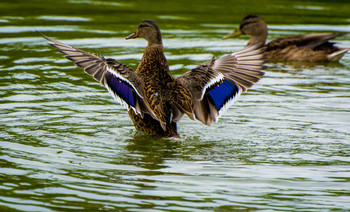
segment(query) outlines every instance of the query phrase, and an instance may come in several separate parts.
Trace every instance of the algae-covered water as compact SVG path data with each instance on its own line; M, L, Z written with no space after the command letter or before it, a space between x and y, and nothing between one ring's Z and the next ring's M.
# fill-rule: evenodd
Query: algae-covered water
M350 32L350 4L346 1L182 1L94 1L90 0L34 1L17 1L1 0L0 5L0 211L234 211L350 211L350 52L338 63L318 63L314 64L294 63L268 63L265 77L238 100L221 118L219 122L209 127L186 117L177 125L181 140L154 139L136 131L124 107L116 103L103 87L49 46L35 31L39 31L73 46L108 57L113 57L135 69L142 55L146 42L140 39L124 40L126 36L135 31L140 21L146 19L156 20L162 30L164 46L169 65L174 75L179 75L214 56L219 57L242 48L249 38L243 36L237 39L222 40L222 36L236 28L243 17L249 14L257 14L263 17L269 25L269 40L282 36L320 32ZM337 46L350 47L350 34L336 39Z

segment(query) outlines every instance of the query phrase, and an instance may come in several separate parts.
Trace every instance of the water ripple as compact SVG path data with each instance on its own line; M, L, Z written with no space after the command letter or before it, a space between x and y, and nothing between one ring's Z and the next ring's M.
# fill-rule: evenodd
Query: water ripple
M219 15L216 11L225 11L231 15L230 7L215 3L199 4L188 12L186 7L174 7L185 2L155 2L152 7L144 7L145 2L121 3L84 0L74 0L67 2L41 2L39 8L34 8L36 4L9 4L15 13L1 16L0 61L0 141L0 210L44 211L81 210L92 211L197 211L265 210L272 211L341 211L350 209L348 183L350 179L349 165L350 139L350 94L350 55L345 55L339 64L268 63L264 78L239 99L213 126L209 127L185 117L178 125L178 131L183 138L170 140L147 137L135 130L125 108L114 101L103 87L46 44L45 40L34 32L39 30L68 44L109 57L113 57L135 69L143 53L146 41L139 39L126 41L124 37L134 31L139 19L156 18L162 27L166 58L174 75L179 75L214 56L219 57L242 48L247 43L247 36L234 40L221 40L223 35L233 30L234 26L224 12ZM269 10L262 13L277 19L269 25L271 38L314 31L350 31L341 16L323 19L327 23L299 24L304 22L289 24L292 15L300 10L308 14L304 18L322 17L318 14L326 9L330 14L336 7L331 4L305 4L287 8L292 11L286 15L280 2L271 2L271 8L280 8L281 14L270 14ZM339 38L339 45L347 46L349 36ZM242 18L238 14L231 18L238 21ZM345 7L345 6L336 8L340 15ZM328 23L333 20L340 23L332 25ZM158 12L165 4L171 5ZM107 18L106 13L115 15Z

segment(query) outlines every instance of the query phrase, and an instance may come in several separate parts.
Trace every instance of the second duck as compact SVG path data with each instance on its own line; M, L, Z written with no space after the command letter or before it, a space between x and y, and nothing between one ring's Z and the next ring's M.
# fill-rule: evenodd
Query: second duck
M224 39L235 37L242 35L250 35L251 37L247 45L250 45L254 43L260 43L266 46L266 50L265 51L267 59L273 61L306 61L313 62L328 61L326 62L335 61L339 61L342 57L350 48L340 48L336 46L331 42L328 41L337 37L345 35L347 33L326 33L299 35L279 38L270 42L265 44L267 38L268 32L267 24L265 22L260 16L254 15L247 15L241 22L239 28L232 33L224 36Z

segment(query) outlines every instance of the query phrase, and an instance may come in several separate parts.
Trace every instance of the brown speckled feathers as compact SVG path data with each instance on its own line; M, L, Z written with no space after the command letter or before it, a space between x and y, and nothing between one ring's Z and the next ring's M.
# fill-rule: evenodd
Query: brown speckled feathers
M268 43L265 51L267 59L274 61L308 61L312 62L327 61L339 61L344 54L350 49L345 47L344 49L334 46L334 43L328 41L340 36L346 35L348 33L320 33L318 34L299 35L279 38ZM247 15L241 22L239 29L223 38L235 37L244 34L250 35L251 38L247 45L251 45L253 43L260 43L265 45L268 33L267 25L261 17L254 15Z

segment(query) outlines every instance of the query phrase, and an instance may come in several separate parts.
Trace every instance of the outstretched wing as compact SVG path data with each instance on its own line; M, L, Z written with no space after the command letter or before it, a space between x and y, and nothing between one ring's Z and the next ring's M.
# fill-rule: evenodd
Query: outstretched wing
M191 92L194 103L194 111L196 118L205 124L210 125L218 120L218 119L229 106L233 104L238 97L260 79L265 74L262 72L264 60L263 53L264 49L259 47L259 43L254 45L251 45L241 50L218 59L213 58L211 61L198 66L175 79L178 80Z
M144 94L140 79L136 73L132 69L125 65L120 63L113 59L109 58L105 59L104 57L95 55L63 43L41 34L46 39L53 43L48 43L57 48L59 52L65 54L68 59L73 61L77 66L83 69L88 74L105 86L110 93L116 100L132 109L143 117L143 113L148 113L155 118L154 113L150 109L148 105L144 100Z

